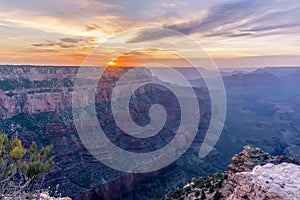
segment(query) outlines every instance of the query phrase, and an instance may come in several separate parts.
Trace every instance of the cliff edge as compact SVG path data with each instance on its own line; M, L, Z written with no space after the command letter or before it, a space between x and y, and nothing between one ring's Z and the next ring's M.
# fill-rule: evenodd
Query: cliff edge
M194 178L188 184L169 193L162 199L167 200L175 200L179 199L190 200L203 200L207 199L216 200L222 199L231 200L265 200L269 199L280 200L296 200L300 199L300 166L295 164L294 160L284 159L281 157L274 157L263 151L260 148L248 145L244 147L242 152L233 156L227 172L217 173L206 177Z
M276 165L269 163L263 166L257 166L250 172L242 172L234 174L234 179L237 184L233 193L229 196L228 200L240 200L245 199L254 200L263 200L267 199L278 200L296 200L300 199L300 166L293 164L287 163L283 163Z

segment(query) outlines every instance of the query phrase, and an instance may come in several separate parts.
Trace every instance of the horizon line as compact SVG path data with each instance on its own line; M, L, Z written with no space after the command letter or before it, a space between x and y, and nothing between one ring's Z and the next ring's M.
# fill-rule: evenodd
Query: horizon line
M75 67L73 68L82 67L93 67L106 68L111 66L90 66L72 65L62 65L44 64L0 64L0 67L5 67L9 66L14 67L12 66L19 67ZM289 65L285 66L283 65L277 66L267 65L265 66L242 67L244 66L238 67L229 67L231 66L220 67L216 66L220 69L249 69L268 68L300 68L300 65ZM135 66L118 66L116 67L112 66L110 67L119 68L128 68L143 67L143 65L137 65ZM193 68L195 67L187 66L170 66L168 67L177 68ZM163 68L162 66L161 68ZM200 66L199 68L201 68Z

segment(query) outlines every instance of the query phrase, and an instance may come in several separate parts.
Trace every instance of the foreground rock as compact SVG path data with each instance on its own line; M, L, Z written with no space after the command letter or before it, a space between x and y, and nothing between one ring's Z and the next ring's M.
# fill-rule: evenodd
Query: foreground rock
M291 200L296 200L300 199L300 166L292 164L284 163L278 165L270 164L270 163L263 166L256 166L252 172L246 172L236 173L234 176L234 180L236 181L237 185L232 195L227 200L239 200L243 199L256 200L272 199L273 200L284 200L282 199Z
M55 198L57 197L51 197L47 192L43 192L41 193L32 195L26 194L21 195L17 197L3 197L4 200L22 200L26 199L37 200L72 200L71 198L67 197L61 197ZM2 199L1 197L0 199Z
M294 161L289 159L278 159L269 155L258 148L251 145L248 145L244 147L242 152L233 156L227 172L219 173L204 177L196 178L186 185L166 195L163 199L166 200L175 200L179 199L190 200L198 199L219 200L265 200L269 199L280 200L300 200L300 166L290 163L282 163L283 160L290 161Z
M261 148L255 147L252 145L246 145L243 149L243 151L238 154L235 154L232 158L231 162L228 168L228 172L229 178L231 180L235 173L240 172L247 172L252 171L253 168L258 165L263 165L272 162L274 162L274 158L269 155L268 153L264 152Z
M270 155L262 150L261 148L256 147L252 145L245 145L243 149L239 154L236 154L232 157L231 162L228 167L228 179L224 181L222 192L222 193L226 199L234 190L237 184L234 178L234 175L239 172L251 172L254 168L255 166L262 165L275 162L275 158Z

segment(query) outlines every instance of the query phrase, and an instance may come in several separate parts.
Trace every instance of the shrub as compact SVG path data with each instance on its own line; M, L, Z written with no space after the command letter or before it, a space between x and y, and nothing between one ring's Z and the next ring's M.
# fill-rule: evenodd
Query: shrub
M49 154L50 154L53 146L44 147L39 151L35 142L32 143L29 150L25 149L22 144L21 140L17 137L15 137L10 140L6 134L0 133L0 196L8 196L13 198L18 196L25 192L32 192L38 189L36 187L41 177L44 173L52 168L54 164L52 158L49 158Z
M213 200L218 200L222 199L223 196L222 193L221 193L217 191L213 197Z

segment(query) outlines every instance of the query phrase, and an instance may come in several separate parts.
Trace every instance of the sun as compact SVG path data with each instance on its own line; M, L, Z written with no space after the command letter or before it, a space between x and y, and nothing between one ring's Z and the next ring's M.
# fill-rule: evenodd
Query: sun
M116 63L113 61L111 61L107 64L110 66L116 66Z

